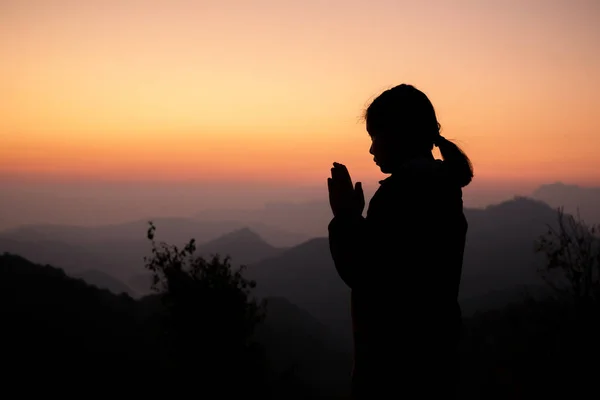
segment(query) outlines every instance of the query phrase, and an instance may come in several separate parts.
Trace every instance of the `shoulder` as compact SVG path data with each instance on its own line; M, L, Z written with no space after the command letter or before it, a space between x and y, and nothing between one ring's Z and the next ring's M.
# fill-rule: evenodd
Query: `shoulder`
M462 208L462 190L460 186L456 185L451 177L447 166L442 160L417 160L407 165L397 173L381 181L379 188L373 197L370 207L381 207L398 209L403 207L405 211L414 210L418 211L431 208L444 209L445 205Z

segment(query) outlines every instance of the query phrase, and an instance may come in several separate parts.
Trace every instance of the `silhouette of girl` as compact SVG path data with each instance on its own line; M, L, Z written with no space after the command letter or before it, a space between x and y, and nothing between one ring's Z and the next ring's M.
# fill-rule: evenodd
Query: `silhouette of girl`
M382 93L368 107L365 113L366 129L372 140L370 151L382 172L391 175L380 182L380 186L370 201L366 217L362 216L365 204L361 182L353 184L347 167L334 162L328 182L330 204L334 216L329 225L329 239L331 254L340 277L351 289L351 297L354 340L353 397L362 399L394 398L400 395L409 398L428 398L432 396L455 397L459 365L457 349L460 336L461 314L457 299L461 275L467 223L463 212L462 189L472 181L473 171L470 160L457 146L440 135L440 127L432 104L426 95L411 85L402 84ZM443 160L436 160L432 153L433 146L439 147Z

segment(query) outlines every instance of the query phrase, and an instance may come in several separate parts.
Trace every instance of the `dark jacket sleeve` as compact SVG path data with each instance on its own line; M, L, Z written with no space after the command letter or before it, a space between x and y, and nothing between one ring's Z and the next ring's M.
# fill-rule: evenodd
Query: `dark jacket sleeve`
M330 251L337 271L342 280L351 288L355 287L357 281L361 280L361 273L365 268L366 254L368 254L367 231L367 220L363 217L358 215L354 217L334 217L328 226Z

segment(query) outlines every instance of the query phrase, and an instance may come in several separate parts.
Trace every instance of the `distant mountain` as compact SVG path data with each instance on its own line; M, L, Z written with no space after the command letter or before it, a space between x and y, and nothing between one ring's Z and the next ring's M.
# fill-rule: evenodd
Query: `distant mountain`
M294 231L292 225L285 228L279 228L267 225L259 221L255 221L247 223L247 226L263 238L267 242L273 246L280 248L295 246L311 238L311 236L305 233Z
M48 239L44 236L33 235L31 239L26 238L25 231L20 231L14 236L19 239L13 239L10 233L4 233L0 238L0 253L5 252L22 256L36 263L53 265L63 269L70 275L74 276L86 270L97 270L119 280L125 280L133 274L143 271L143 258L150 254L151 247L147 240L125 241L118 240L101 242L74 244Z
M206 213L206 219L190 218L150 218L146 220L139 220L118 224L90 226L55 225L49 224L27 225L16 228L0 231L0 238L9 238L14 240L33 241L46 241L50 240L77 245L86 246L101 243L105 243L138 241L145 238L148 227L148 221L152 220L161 239L167 242L180 245L194 237L198 243L204 243L233 231L245 228L250 228L274 247L286 247L298 244L308 239L307 235L271 226L259 220L234 219L239 212L232 211L232 215L210 213ZM215 219L218 214L221 219Z
M585 187L558 182L553 184L542 185L533 192L533 197L543 201L555 208L563 206L568 213L576 215L578 210L582 218L586 223L593 224L600 224L600 187Z
M5 252L19 255L37 263L44 264L51 264L63 269L68 272L78 272L87 267L89 262L93 258L92 254L81 247L53 240L45 239L45 237L34 236L30 239L15 234L16 238L4 237L0 237L0 254ZM99 260L95 260L98 266L98 262L103 263Z
M89 284L97 287L101 289L106 289L117 295L120 294L125 293L133 297L137 297L136 291L117 279L106 273L94 269L90 269L84 271L72 274L72 276L82 279Z
M491 291L504 290L520 285L535 285L542 284L538 270L543 264L543 257L535 252L535 243L541 235L547 232L548 226L556 226L557 214L551 207L540 201L522 197L518 197L513 200L490 206L483 209L469 209L465 210L469 225L461 286L461 297L466 298L483 295Z
M349 308L348 291L335 272L326 238L311 239L288 249L277 248L270 244L252 227L237 226L204 242L200 241L196 232L213 233L230 225L214 221L205 223L187 219L160 219L155 221L157 228L157 240L180 245L195 237L198 243L198 252L205 255L215 253L232 256L233 264L250 264L248 274L258 282L258 292L266 296L283 296L309 312L337 333L342 332L349 336ZM556 211L542 201L519 197L512 200L480 209L465 209L469 227L460 297L464 300L483 296L490 292L509 291L516 286L541 284L537 270L543 259L534 253L534 242L546 229L546 224L556 223ZM150 256L150 245L145 236L147 226L144 221L134 223L93 228L80 228L49 226L31 227L0 233L0 251L8 251L28 257L40 263L48 263L62 267L70 274L91 269L104 272L132 289L130 293L149 294L150 279L144 268L144 256ZM289 210L287 206L272 206L272 210ZM74 241L63 243L58 239Z
M109 242L124 242L145 240L149 219L119 224L92 226L46 225L29 225L0 232L0 237L8 237L16 239L39 240L53 240L76 245L86 245ZM205 242L232 231L244 227L243 223L227 221L210 221L202 222L188 218L154 218L153 222L161 239L167 242L180 245L194 237L198 243Z
M195 254L206 258L210 258L217 254L224 258L228 255L231 259L230 262L236 267L253 263L276 256L285 250L271 246L256 233L248 228L242 228L228 233L206 243L197 245ZM126 279L127 284L141 294L146 294L150 293L151 279L150 273L140 268ZM151 252L147 251L144 255L149 256ZM162 241L161 237L156 237L157 241ZM143 267L143 263L139 264Z
M151 286L152 288L152 276L149 272L145 271L141 271L129 277L125 282L128 286L132 288L135 292L140 294L141 296L148 295L152 293Z
M218 238L203 244L199 246L197 250L200 255L207 256L218 254L222 256L230 256L234 264L248 264L257 262L264 259L272 257L284 251L272 246L262 239L259 235L248 228L243 228L238 230L228 233Z
M287 246L301 243L296 239L295 243L278 243L272 242L266 231L261 230L261 224L283 231L299 232L304 236L303 241L311 237L322 236L326 234L326 227L331 217L331 211L327 201L309 201L307 202L285 202L267 203L263 208L247 210L226 209L220 210L209 210L198 213L195 217L200 220L206 221L223 220L231 220L242 221L245 225L250 227L276 246Z
M151 255L151 245L146 236L148 222L137 221L128 224L94 227L76 227L47 225L31 226L0 232L0 250L20 255L39 263L59 266L69 273L92 269L109 275L114 279L125 282L134 289L131 293L148 293L149 283L144 266L144 258ZM183 219L160 219L153 222L157 228L156 241L182 246L192 238L196 238L198 253L207 255L217 253L231 256L234 264L249 264L278 254L281 250L272 246L253 231L243 226L238 227L237 223L201 222ZM237 227L216 236L211 236L229 226ZM204 241L197 239L210 236L210 240Z
M351 342L351 327L349 319L349 290L339 278L332 262L327 238L315 238L288 250L277 256L250 266L247 271L247 276L257 281L256 294L267 297L285 297L295 304L299 305L328 326L336 336L344 338L345 345L350 346Z

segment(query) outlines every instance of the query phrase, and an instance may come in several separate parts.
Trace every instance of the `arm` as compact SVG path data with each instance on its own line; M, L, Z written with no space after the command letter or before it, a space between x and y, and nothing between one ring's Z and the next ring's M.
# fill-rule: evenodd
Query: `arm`
M367 222L364 217L358 215L351 217L342 217L338 216L333 218L328 227L329 233L329 245L331 254L337 271L342 280L351 288L354 288L356 284L361 278L361 269L365 269L366 254L368 254L367 233Z
M331 178L327 179L330 204L334 217L328 226L330 250L337 271L343 281L351 288L355 286L363 257L364 238L366 238L366 221L362 216L365 205L364 196L361 183L357 182L354 188L347 168L343 164L335 163L331 171Z

